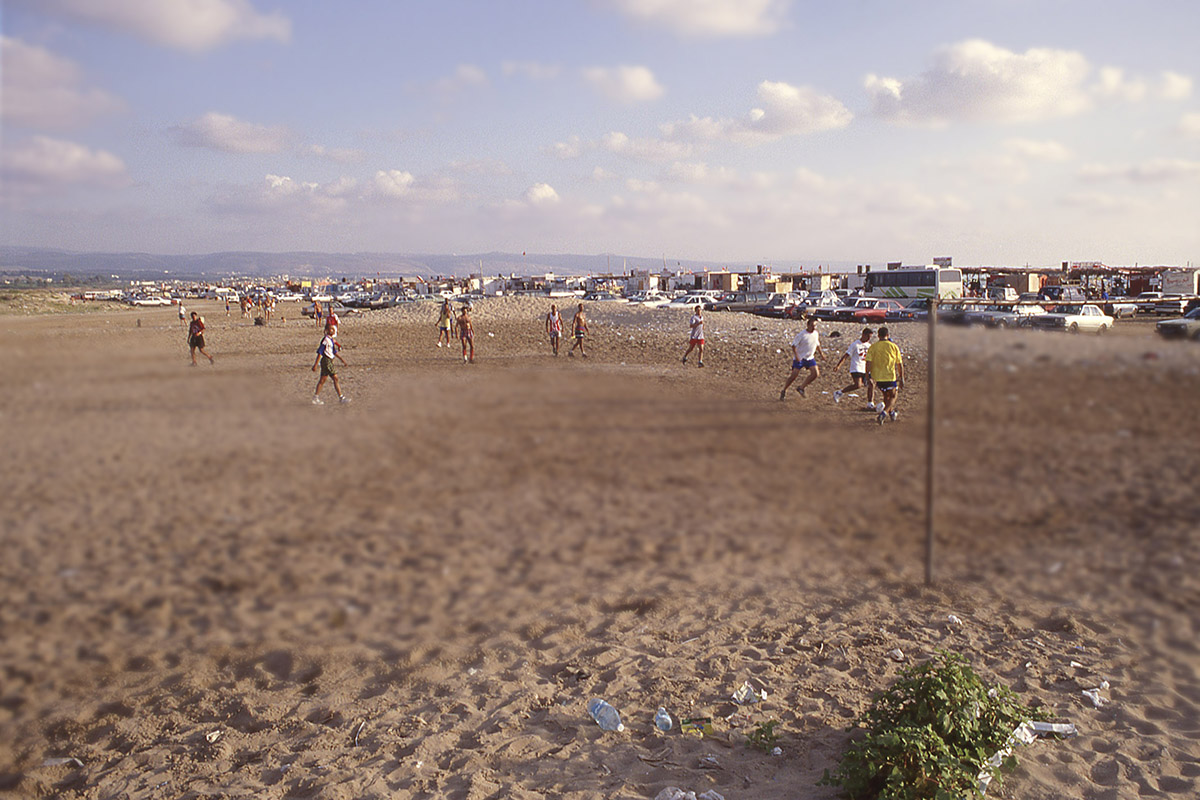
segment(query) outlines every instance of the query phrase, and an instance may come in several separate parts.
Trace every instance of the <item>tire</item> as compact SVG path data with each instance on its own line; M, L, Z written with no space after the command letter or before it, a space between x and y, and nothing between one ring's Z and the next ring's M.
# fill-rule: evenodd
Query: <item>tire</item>
M1108 330L1108 326L1102 324L1097 331L1097 336L1102 336L1106 334Z
M1068 328L1068 332L1073 334L1077 334L1079 332L1079 328L1077 323L1071 323Z
M996 326L1000 329L1005 329L1009 327L1009 321L1002 319L997 321Z

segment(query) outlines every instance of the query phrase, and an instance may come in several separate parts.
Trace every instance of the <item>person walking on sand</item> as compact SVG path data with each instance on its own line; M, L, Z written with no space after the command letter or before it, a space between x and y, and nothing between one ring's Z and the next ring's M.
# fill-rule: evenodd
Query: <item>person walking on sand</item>
M455 320L449 299L445 299L440 310L437 326L439 332L437 344L439 348L444 346L449 347L451 340L451 336L454 332L455 324Z
M901 351L890 339L888 329L885 325L878 330L878 340L868 350L866 356L866 369L882 394L883 399L882 406L877 415L877 421L881 426L888 417L895 422L899 413L894 408L899 390L904 388L904 372Z
M545 328L550 340L550 344L555 358L559 353L559 347L563 325L562 317L555 304L552 304L545 321Z
M319 394L327 378L331 378L335 390L341 403L345 404L350 402L340 389L335 358L345 366L346 363L340 354L340 345L334 337L336 333L328 325L317 351L317 359L312 368L314 372L320 369L320 375L313 394L312 405L321 405L325 403L320 399Z
M186 326L188 324L187 319L187 313L185 307L182 302L179 305L178 313L178 317L182 326Z
M819 377L818 358L824 359L824 355L819 343L819 334L816 328L816 320L810 316L806 322L806 329L797 334L791 344L793 359L790 373L779 395L781 401L786 400L786 393L788 389L800 374L801 370L808 370L808 375L801 385L796 388L797 393L803 397L807 386Z
M191 314L191 321L188 328L188 342L190 350L192 367L197 365L196 356L197 349L202 354L209 359L211 365L214 361L212 356L206 352L204 335L205 325L203 318L199 316L194 310Z
M226 295L225 302L225 309L226 317L229 318L230 316L231 302L228 295Z
M473 325L470 316L470 305L464 305L457 320L457 326L460 339L462 346L463 363L474 363Z
M572 325L573 329L574 343L569 353L569 357L573 357L575 349L579 349L583 358L588 358L584 345L584 340L588 331L588 327L584 310L584 305L580 303L574 316Z
M683 356L682 361L683 365L687 363L688 356L694 349L698 351L698 366L703 367L704 338L702 309L702 305L696 305L694 313L690 321L690 332L689 345Z
M839 404L844 394L857 390L865 383L868 404L873 404L873 397L874 385L866 370L866 354L870 346L870 341L874 331L870 328L864 328L859 339L851 343L834 368L835 373L843 362L849 359L849 367L852 383L840 389L834 391L834 402Z

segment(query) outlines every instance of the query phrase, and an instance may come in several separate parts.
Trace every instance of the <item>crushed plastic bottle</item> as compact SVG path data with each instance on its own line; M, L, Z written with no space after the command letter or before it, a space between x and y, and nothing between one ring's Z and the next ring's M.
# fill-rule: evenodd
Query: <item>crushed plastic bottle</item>
M654 718L654 723L657 729L663 732L667 732L671 730L673 726L673 721L671 717L664 707L659 707Z
M621 721L619 713L614 707L602 699L594 698L587 703L587 709L589 714L603 730L620 732L624 730L624 726Z

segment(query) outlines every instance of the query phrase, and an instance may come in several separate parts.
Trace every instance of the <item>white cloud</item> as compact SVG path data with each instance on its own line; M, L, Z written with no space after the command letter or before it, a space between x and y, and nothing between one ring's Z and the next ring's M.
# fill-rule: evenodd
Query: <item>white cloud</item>
M679 34L691 36L761 36L776 33L782 24L791 0L607 0L617 11L638 22L665 28Z
M0 167L5 183L33 192L75 185L113 187L126 185L129 181L125 164L120 158L106 151L92 149L77 143L35 135L30 141L15 145L7 144L0 152Z
M526 201L533 205L541 205L554 204L559 202L560 198L557 192L549 185L545 183L539 183L532 186L527 189L525 196Z
M328 148L322 145L312 144L302 149L303 154L328 160L337 163L354 163L362 160L364 153L360 150L348 148Z
M1170 71L1162 73L1159 92L1164 98L1171 100L1178 100L1185 99L1191 95L1193 83L1192 78Z
M611 132L602 138L600 146L609 152L629 158L650 161L664 161L690 157L693 148L685 143L642 138L634 139L621 132Z
M760 107L752 109L744 119L736 120L693 117L687 121L663 125L664 136L669 139L696 141L719 140L751 145L774 141L786 137L842 128L849 124L854 116L841 102L810 87L798 87L782 82L762 81L757 90Z
M156 44L192 52L201 52L238 39L273 39L287 43L291 34L291 22L279 11L262 14L247 0L103 0L42 0L37 7L40 12L95 25L131 35Z
M665 89L659 84L651 70L643 66L619 66L612 68L597 67L585 69L582 74L592 86L613 101L629 104L654 100L662 96Z
M1176 132L1183 137L1188 138L1200 139L1200 112L1192 112L1182 116L1176 127Z
M5 123L43 129L68 129L78 127L100 115L120 110L125 106L118 98L102 90L83 86L83 75L77 64L38 46L7 36L0 38L1 67L3 102L0 108Z
M184 146L204 148L223 152L241 154L281 152L287 146L290 136L286 129L245 122L228 115L210 111L195 121L171 129L177 141Z
M560 72L560 66L529 61L504 61L501 66L502 72L506 77L521 76L533 80L545 81L555 79Z
M676 162L665 172L668 178L676 182L701 186L730 186L738 182L738 177L736 171L720 166L714 168L703 162Z
M1134 165L1120 165L1090 164L1080 168L1079 177L1089 181L1104 181L1115 180L1133 183L1153 183L1200 178L1200 161L1160 158Z
M545 148L542 151L559 159L566 160L578 158L582 153L584 144L578 135L570 137L566 142L558 142Z
M1139 101L1147 95L1148 88L1144 81L1133 79L1126 79L1123 70L1115 67L1105 67L1099 70L1099 81L1094 91L1101 97L1131 102Z
M415 179L410 172L398 170L381 170L376 173L374 180L374 187L377 193L389 197L402 197L408 194L412 189Z
M1070 150L1061 143L1053 141L1039 141L1017 138L1004 141L1004 148L1014 155L1037 161L1065 161L1072 157Z
M486 73L478 66L471 64L459 64L451 76L444 77L434 82L432 87L434 92L443 99L447 100L465 90L487 86L489 82Z
M1076 114L1090 107L1090 99L1083 85L1089 69L1086 59L1077 52L1041 48L1015 53L982 40L969 40L944 48L936 53L933 66L919 77L907 80L869 75L864 82L876 115L893 122L911 124L942 124L952 121L1024 122Z

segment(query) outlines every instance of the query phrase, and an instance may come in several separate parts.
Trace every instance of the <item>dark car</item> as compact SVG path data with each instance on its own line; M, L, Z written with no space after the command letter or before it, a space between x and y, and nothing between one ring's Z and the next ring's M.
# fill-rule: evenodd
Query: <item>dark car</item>
M752 312L758 306L767 302L772 297L770 292L733 292L723 295L718 299L706 305L706 310L715 311L735 311Z
M789 293L774 293L769 300L754 307L752 311L755 315L780 318L785 317L787 308L796 303L798 299L796 295Z
M1156 325L1156 332L1164 338L1193 339L1200 341L1200 305L1179 318L1159 321Z

